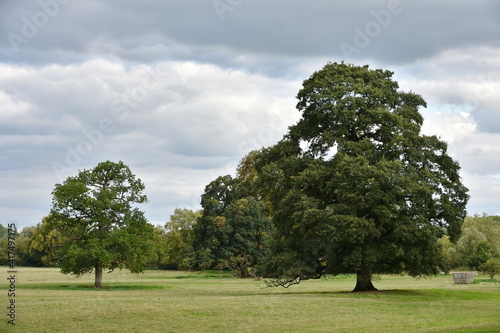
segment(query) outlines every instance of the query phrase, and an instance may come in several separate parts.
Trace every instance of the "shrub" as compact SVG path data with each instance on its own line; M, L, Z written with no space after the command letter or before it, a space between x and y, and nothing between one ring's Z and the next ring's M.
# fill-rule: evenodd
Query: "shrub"
M496 274L500 274L500 258L494 258L490 259L480 266L480 270L484 273L489 275L491 279L495 279L494 278Z

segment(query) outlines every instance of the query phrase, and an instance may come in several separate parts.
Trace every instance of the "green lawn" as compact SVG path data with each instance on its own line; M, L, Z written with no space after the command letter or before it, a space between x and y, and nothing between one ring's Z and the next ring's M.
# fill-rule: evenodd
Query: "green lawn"
M500 332L500 283L489 281L487 276L476 276L476 283L469 285L455 285L450 275L417 280L409 277L384 276L374 285L382 291L366 293L350 293L356 283L353 275L327 279L307 281L287 289L279 288L264 288L263 282L246 279L237 279L220 276L216 273L191 273L171 271L149 271L138 276L121 270L104 276L105 290L92 290L93 277L89 275L78 279L60 274L58 269L44 268L18 268L16 284L16 326L7 324L8 288L5 278L8 268L0 267L3 289L1 298L3 311L0 332L171 332Z

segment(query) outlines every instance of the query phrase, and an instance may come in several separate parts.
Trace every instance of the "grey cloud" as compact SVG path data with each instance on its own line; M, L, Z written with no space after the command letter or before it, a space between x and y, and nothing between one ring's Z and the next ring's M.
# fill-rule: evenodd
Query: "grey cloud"
M227 65L237 65L233 58L250 54L256 55L263 61L270 57L326 57L339 61L347 57L340 47L343 42L358 49L358 53L353 53L349 58L355 61L366 59L382 59L386 63L407 63L420 58L426 58L448 49L489 44L499 46L500 25L498 18L500 4L492 0L439 3L428 1L362 1L358 2L294 1L243 1L231 11L225 12L221 21L211 1L184 0L164 2L143 1L139 2L123 1L118 5L110 1L98 1L72 2L61 6L60 10L28 43L20 45L20 51L15 58L7 38L3 39L0 45L2 56L11 61L30 61L34 58L50 60L52 54L52 61L80 61L81 54L117 55L124 60L146 62L180 58L197 60L204 59ZM10 18L2 23L2 31L19 32L22 26L21 18L41 9L34 6L22 11L15 4L8 7L4 17ZM369 29L367 46L357 34L359 30L365 35ZM388 12L390 6L399 9L387 18L380 11ZM257 61L252 69L257 70L261 64Z
M8 197L8 188L18 187L19 191L31 191L31 186L37 186L37 191L46 193L32 202L50 202L50 193L55 183L62 182L66 177L76 175L79 170L90 168L105 160L122 160L139 173L146 175L158 174L157 182L164 178L174 180L182 179L176 190L185 193L182 198L189 200L196 195L195 188L201 188L220 172L229 173L222 166L231 165L233 169L248 150L271 144L279 139L293 120L293 98L296 84L259 75L188 62L164 62L155 67L144 65L128 66L123 63L100 59L69 66L53 65L31 67L2 65L2 70L10 74L0 78L0 103L4 112L0 114L0 161L5 171L19 170L19 183L4 181L2 197ZM167 196L153 182L152 192L161 197ZM5 208L5 217L20 215L19 211ZM193 184L189 177L194 175L201 183ZM39 221L18 221L29 225ZM22 197L15 197L23 205ZM178 195L178 205L182 205Z
M476 120L479 126L479 130L490 133L500 133L500 118L499 114L500 112L500 108L498 103L494 104L496 105L487 106L480 109L472 113L473 116Z

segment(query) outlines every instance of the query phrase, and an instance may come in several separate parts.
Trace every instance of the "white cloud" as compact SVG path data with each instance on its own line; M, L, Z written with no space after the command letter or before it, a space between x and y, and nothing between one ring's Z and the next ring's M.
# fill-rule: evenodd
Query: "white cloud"
M422 130L426 135L436 135L451 145L457 144L458 145L476 135L477 125L468 113L463 112L458 114L457 113L449 112L445 113L439 112L423 110L422 112L424 116L424 124Z
M499 176L488 176L472 175L464 171L462 174L464 184L469 188L471 197L470 198L467 211L468 215L480 214L481 213L486 213L490 215L500 215L500 208L498 204L500 199L500 187Z
M2 126L10 129L11 134L4 132L0 133L3 166L8 170L16 165L18 176L15 183L6 178L7 187L17 187L19 191L30 192L34 179L50 179L50 186L45 186L41 198L47 202L54 184L84 168L90 168L105 160L123 160L141 177L147 180L154 203L148 209L158 215L166 206L192 205L207 183L222 173L232 173L238 162L248 151L272 144L281 138L288 126L295 122L300 114L294 109L294 95L299 83L270 78L260 75L190 62L163 62L153 66L143 64L128 66L121 62L99 59L95 59L83 63L65 66L57 65L27 68L22 66L2 65L11 75L0 78L0 101L7 107ZM32 124L26 128L20 119L29 119ZM157 222L166 219L157 215L150 218ZM19 223L33 224L39 221L23 221ZM7 217L15 215L6 211ZM23 173L31 175L23 179Z
M424 120L423 133L431 135L436 135L448 143L450 154L459 162L464 183L469 188L471 197L468 207L468 214L481 213L497 214L500 197L499 177L500 153L500 101L500 75L500 49L496 47L479 47L475 48L456 48L439 53L418 62L396 68L396 78L403 90L410 90L422 95L428 104L428 108L423 110Z
M500 160L500 133L487 133L478 131L478 127L475 121L469 114L465 113L458 114L454 113L426 113L426 119L424 123L423 132L429 135L436 135L449 144L449 150L453 157L458 160L462 168L468 173L472 175L492 176L500 174L498 167Z
M11 96L0 90L0 105L2 105L2 111L0 114L0 122L12 121L14 118L18 118L23 117L27 113L30 108L29 103L22 101L17 101Z
M405 90L412 90L422 95L433 110L442 109L459 113L470 113L477 123L478 131L483 131L495 133L500 133L500 85L500 47L479 47L477 48L462 48L445 51L430 58L424 59L419 62L401 68L401 73L397 74L401 87Z

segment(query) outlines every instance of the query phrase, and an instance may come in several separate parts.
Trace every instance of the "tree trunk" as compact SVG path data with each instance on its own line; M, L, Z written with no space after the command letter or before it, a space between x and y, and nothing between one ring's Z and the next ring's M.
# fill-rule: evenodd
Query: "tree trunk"
M357 280L356 285L353 291L354 292L369 291L373 291L378 290L373 286L372 281L372 276L371 272L367 270L365 270L357 272Z
M240 270L240 278L246 278L250 277L250 272L249 274L248 266L244 265L246 266L241 267Z
M99 289L103 288L102 281L102 275L103 269L100 263L96 262L95 267L95 280L94 287L95 289Z

